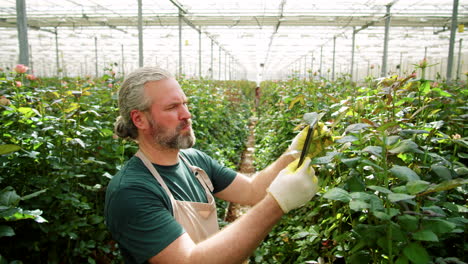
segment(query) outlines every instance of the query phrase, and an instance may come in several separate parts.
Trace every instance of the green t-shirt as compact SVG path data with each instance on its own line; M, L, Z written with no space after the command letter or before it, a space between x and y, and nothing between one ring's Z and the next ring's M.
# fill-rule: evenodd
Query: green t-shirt
M106 224L113 237L118 243L126 263L145 263L148 259L157 254L185 232L183 228L173 217L172 208L169 197L140 159L133 156L111 180L106 190L105 212ZM192 172L182 160L177 165L167 166L153 165L164 180L176 200L199 202L207 202L205 191ZM214 193L221 191L229 185L235 178L236 172L223 166L201 151L194 149L181 150L182 155L187 158L190 164L201 168L206 171L214 186Z

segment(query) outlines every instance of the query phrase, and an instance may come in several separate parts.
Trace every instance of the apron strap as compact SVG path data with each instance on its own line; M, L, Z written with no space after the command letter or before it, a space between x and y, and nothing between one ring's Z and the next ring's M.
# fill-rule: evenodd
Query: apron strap
M195 175L198 180L204 188L205 190L210 192L211 193L212 193L214 189L213 185L211 181L206 173L202 173L203 169L200 168L196 166L191 165L186 158L181 155L178 156L183 160L183 161L192 171Z
M138 150L136 154L134 155L136 156L142 160L145 165L163 188L165 190L171 201L172 208L174 208L175 200L171 192L166 184L147 157L144 154L141 150Z

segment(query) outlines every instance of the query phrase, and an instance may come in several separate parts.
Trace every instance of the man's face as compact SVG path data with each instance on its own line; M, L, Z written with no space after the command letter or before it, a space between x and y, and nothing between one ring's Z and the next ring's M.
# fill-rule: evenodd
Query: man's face
M183 149L192 147L195 143L195 136L191 124L191 115L187 106L187 98L176 80L172 79L166 79L145 84L145 88L146 96L152 97L152 105L148 111L150 115L146 115L150 123L150 132L155 144L167 149Z

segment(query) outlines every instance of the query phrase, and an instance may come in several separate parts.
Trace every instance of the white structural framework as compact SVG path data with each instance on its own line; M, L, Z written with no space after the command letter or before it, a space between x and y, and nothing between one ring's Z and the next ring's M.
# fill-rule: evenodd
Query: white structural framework
M467 34L464 28L468 26L468 0L293 0L128 0L0 0L0 67L11 67L20 62L29 65L39 76L54 76L99 75L112 64L119 73L124 74L142 65L158 64L177 74L216 79L279 79L288 77L293 73L307 78L314 74L332 79L348 73L357 81L368 75L381 76L392 74L407 74L415 70L415 65L425 57L431 65L426 76L432 78L438 75L446 79L466 79L465 74L468 70L468 55L462 41Z

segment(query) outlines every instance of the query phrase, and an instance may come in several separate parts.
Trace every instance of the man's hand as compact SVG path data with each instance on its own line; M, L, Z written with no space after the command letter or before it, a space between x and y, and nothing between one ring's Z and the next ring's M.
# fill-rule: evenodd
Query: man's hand
M331 131L322 122L318 122L314 130L308 151L307 156L311 158L315 157L322 152L324 148L332 144L333 140ZM306 126L293 140L291 144L288 149L288 153L291 153L295 158L299 157L301 152L304 147L304 145L307 135L310 126Z
M301 167L297 168L299 160L297 159L291 163L284 169L281 171L271 184L267 190L268 193L275 198L284 213L286 213L293 209L297 208L303 205L311 199L315 195L318 190L318 180L312 167L309 166L311 161L310 158L306 158Z

